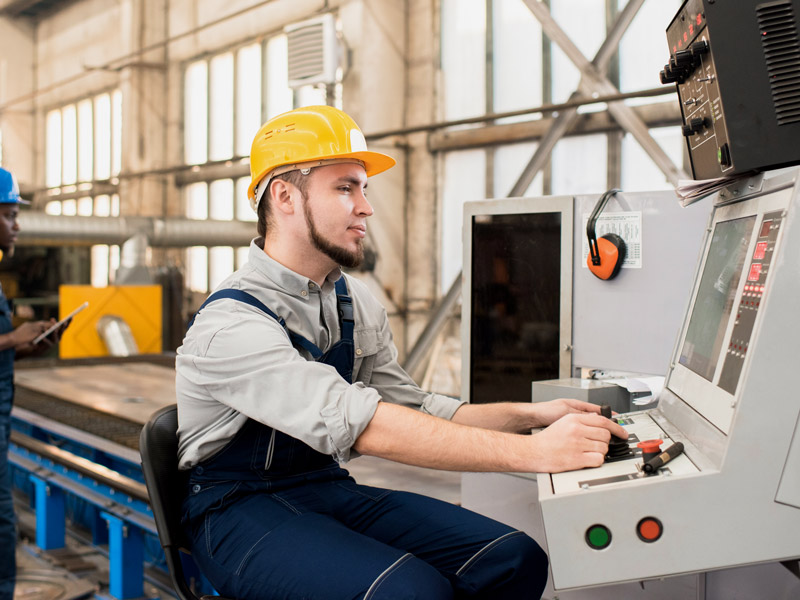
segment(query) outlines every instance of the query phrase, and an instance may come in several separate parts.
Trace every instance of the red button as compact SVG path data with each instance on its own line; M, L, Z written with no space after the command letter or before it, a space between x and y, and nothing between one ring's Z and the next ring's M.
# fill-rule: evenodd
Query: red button
M636 446L642 449L643 453L656 453L660 452L660 446L664 441L660 439L653 439L639 442Z
M637 536L643 541L649 543L654 542L660 538L663 532L663 527L660 521L654 517L645 517L637 524Z

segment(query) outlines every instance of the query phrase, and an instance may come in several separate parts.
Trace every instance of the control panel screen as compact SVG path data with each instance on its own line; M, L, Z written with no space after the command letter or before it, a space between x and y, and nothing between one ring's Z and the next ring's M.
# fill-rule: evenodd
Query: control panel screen
M707 380L712 381L731 314L734 307L734 299L741 277L756 217L752 216L718 223L715 228L679 360L681 364Z
M543 212L522 214L474 215L471 230L472 244L471 261L472 292L470 322L470 403L484 403L506 401L530 402L532 381L559 378L561 255L561 212Z

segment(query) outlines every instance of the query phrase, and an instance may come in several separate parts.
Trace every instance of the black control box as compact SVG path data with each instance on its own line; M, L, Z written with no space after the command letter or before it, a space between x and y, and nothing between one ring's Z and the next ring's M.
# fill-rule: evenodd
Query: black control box
M683 129L694 179L708 179L800 163L800 36L798 32L800 0L687 0L666 29L671 58L660 74L662 83L676 83L683 116Z

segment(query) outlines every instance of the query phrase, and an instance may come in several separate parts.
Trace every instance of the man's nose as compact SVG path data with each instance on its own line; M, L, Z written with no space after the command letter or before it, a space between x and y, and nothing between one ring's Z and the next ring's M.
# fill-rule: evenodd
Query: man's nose
M370 216L374 214L374 210L372 206L368 200L366 195L363 190L362 190L357 201L356 210L358 215Z

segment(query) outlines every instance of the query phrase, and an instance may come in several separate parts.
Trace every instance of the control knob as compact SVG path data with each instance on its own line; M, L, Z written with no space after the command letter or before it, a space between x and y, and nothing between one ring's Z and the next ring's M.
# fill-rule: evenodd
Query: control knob
M687 122L687 124L682 127L682 131L683 135L688 137L700 131L707 126L707 119L705 118L696 117Z

